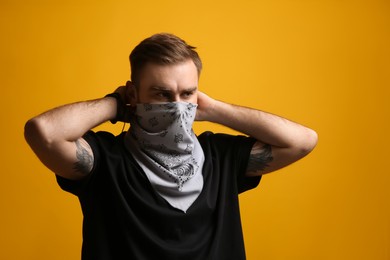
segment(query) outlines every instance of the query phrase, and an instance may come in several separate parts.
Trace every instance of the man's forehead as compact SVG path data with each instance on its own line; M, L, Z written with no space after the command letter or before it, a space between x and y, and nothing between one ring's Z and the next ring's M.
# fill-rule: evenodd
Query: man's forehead
M197 88L199 77L196 68L192 61L187 62L171 65L160 65L151 63L147 64L145 68L143 68L138 81L139 85L146 90L164 91L179 90L193 90Z
M196 67L194 63L191 59L185 61L176 63L168 64L163 64L151 62L146 63L140 70L140 76L150 76L151 74L155 74L155 76L163 76L167 77L174 76L181 71L185 71L186 73L195 74L198 76L198 72Z

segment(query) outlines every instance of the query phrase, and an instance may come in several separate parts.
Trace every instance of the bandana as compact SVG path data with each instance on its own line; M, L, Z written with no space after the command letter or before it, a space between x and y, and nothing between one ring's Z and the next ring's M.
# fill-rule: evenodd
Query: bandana
M202 169L204 161L204 153L192 128L195 117L197 105L183 102L172 102L172 103L138 104L135 112L130 122L131 126L129 132L126 136L126 146L145 173L156 192L161 196L172 206L185 212L193 203L202 191L203 183Z

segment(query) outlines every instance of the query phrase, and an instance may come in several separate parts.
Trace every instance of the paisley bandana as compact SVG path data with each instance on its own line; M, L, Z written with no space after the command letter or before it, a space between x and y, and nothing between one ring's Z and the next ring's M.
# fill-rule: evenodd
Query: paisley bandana
M173 103L138 104L135 113L130 121L131 125L129 132L126 136L126 145L135 159L144 171L150 182L156 191L171 205L176 208L186 212L202 191L203 185L202 169L204 161L204 154L202 149L192 128L195 117L197 105L183 102L172 102Z

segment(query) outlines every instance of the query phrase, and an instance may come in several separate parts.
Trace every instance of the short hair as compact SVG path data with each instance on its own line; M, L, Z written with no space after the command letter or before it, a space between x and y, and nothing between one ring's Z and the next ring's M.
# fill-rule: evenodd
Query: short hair
M148 63L153 63L163 65L171 65L180 63L191 59L194 63L197 69L198 75L199 77L202 67L202 63L198 54L195 50L196 48L187 44L184 40L172 34L166 33L159 33L143 40L134 48L129 57L131 69L131 80L136 86L139 82L139 75L144 66Z

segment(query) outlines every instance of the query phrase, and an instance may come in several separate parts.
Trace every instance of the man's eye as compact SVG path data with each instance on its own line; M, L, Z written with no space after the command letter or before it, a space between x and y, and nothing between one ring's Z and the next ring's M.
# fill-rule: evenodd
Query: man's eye
M157 96L164 98L169 98L170 96L170 94L166 92L161 92L157 93Z
M183 94L184 97L189 97L193 95L193 92L186 92L184 93Z

